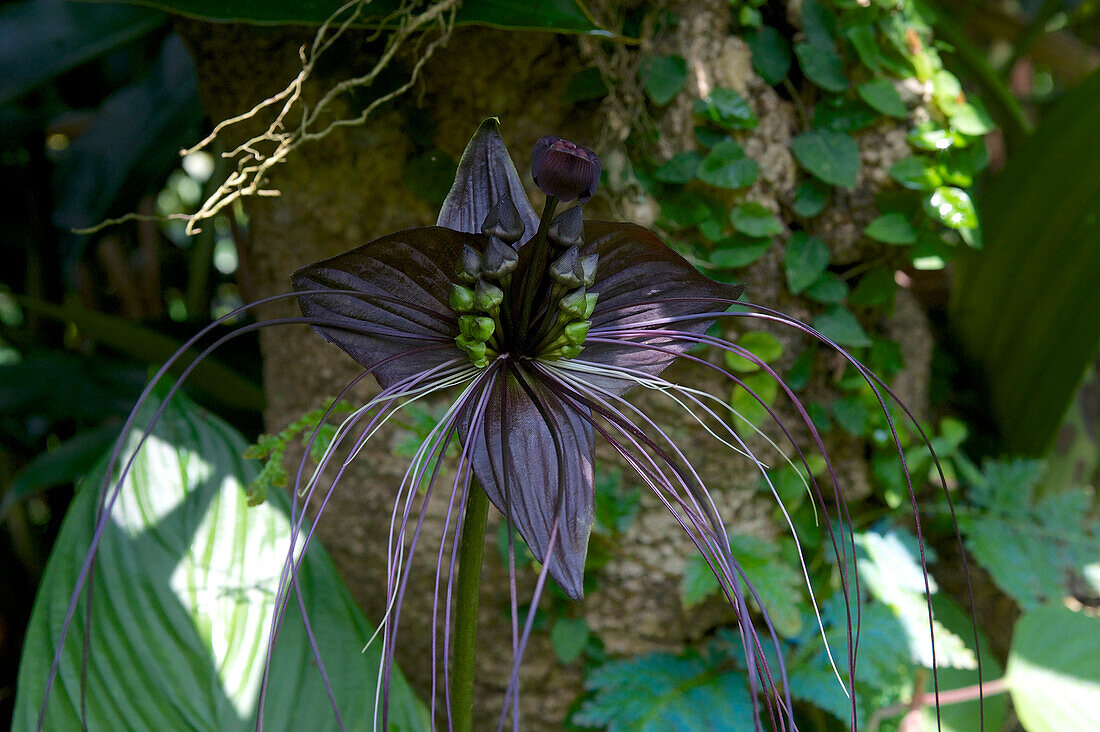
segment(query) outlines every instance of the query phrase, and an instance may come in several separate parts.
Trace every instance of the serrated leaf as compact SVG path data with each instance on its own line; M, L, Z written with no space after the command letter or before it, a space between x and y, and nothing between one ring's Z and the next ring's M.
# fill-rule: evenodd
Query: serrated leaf
M96 564L86 692L88 729L191 729L250 730L255 727L256 705L274 598L291 531L286 496L278 492L264 507L248 509L243 488L255 471L241 456L246 442L229 427L177 394L139 455L107 522ZM374 646L360 653L373 628L360 613L319 544L311 542L299 574L299 583L343 719L372 720L375 688L381 648ZM103 462L72 502L45 573L30 623L20 670L13 729L33 731L60 625L84 555L91 539L105 466ZM275 648L265 717L285 729L333 729L337 726L295 603L291 601ZM50 697L46 729L81 729L79 681L85 631L83 611L77 612L63 651L59 678ZM427 715L399 674L390 695L390 720L404 730L427 730ZM135 424L143 425L157 404L149 402ZM136 445L133 432L123 456Z
M698 179L713 186L730 189L737 189L750 186L759 175L759 167L753 159L747 157L739 144L731 140L720 142L715 145L704 159L697 173Z
M857 86L857 91L860 97L871 107L884 115L900 119L907 119L908 111L899 93L893 84L885 79L876 79Z
M849 135L827 130L815 130L796 136L792 141L791 146L793 154L802 167L815 176L828 183L851 189L855 187L860 169L860 154L858 145Z
M654 173L654 178L660 182L672 184L684 184L694 180L704 157L695 151L684 151L676 154Z
M835 50L818 48L808 43L800 43L795 45L794 50L800 65L807 78L816 85L825 90L838 93L847 90L848 82L842 60Z
M806 235L804 232L795 232L786 244L784 256L784 265L788 287L792 293L798 294L814 283L825 271L831 255L827 244L819 238Z
M649 56L643 62L640 72L644 90L646 94L655 105L662 106L667 105L682 90L687 78L687 64L683 57L676 55L669 56Z
M1073 577L1082 575L1087 565L1100 555L1100 536L1087 518L1089 500L1084 490L1070 490L1033 500L1034 489L1042 475L1042 464L1035 461L1013 460L1009 461L987 461L982 468L981 480L970 488L969 499L983 510L973 517L966 532L968 548L997 585L1026 611L1045 603L1058 602L1070 593L1070 583Z
M734 229L751 237L762 238L779 235L783 232L783 226L774 213L763 205L755 202L746 202L732 210L729 217Z
M864 233L867 237L880 242L899 245L914 244L918 238L916 230L904 214L896 212L892 212L881 215L874 220L864 229Z
M835 306L814 318L813 327L819 331L826 337L834 341L839 345L849 347L861 347L870 346L872 342L860 323L850 311L841 306Z
M1024 614L1015 627L1005 677L1011 693L1014 709L1028 732L1090 732L1100 727L1100 620L1058 605L1048 605Z
M757 128L758 120L747 100L735 91L727 88L717 87L710 92L706 98L696 102L696 112L716 125L725 129L748 130Z
M770 85L778 84L786 77L790 69L792 59L790 41L776 29L770 26L765 26L745 37L752 53L752 64L757 73Z
M584 726L605 728L610 732L654 732L659 729L693 729L751 730L754 713L744 677L738 672L718 671L699 657L679 657L659 652L634 658L606 663L588 674L585 685L593 694L572 717L572 723Z

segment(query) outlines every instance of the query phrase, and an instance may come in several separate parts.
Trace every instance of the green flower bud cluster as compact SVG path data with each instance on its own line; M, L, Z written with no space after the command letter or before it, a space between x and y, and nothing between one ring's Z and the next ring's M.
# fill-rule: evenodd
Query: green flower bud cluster
M451 288L450 307L458 316L459 335L455 339L456 345L468 355L473 365L484 369L500 351L500 339L502 332L502 316L507 317L502 308L506 290L510 287L512 275L518 265L518 253L514 245L521 239L525 228L518 212L510 198L504 195L496 204L484 221L481 232L490 238L484 252L480 253L468 245L464 246L454 273L458 282Z
M594 284L599 255L580 256L578 246L581 241L579 219L577 215L578 225L566 220L555 233L553 225L550 233L565 234L560 236L551 236L551 241L560 245L564 242L569 242L562 253L549 267L549 276L551 281L550 300L556 304L556 311L538 349L539 358L554 360L573 358L581 353L591 324L590 320L598 298L598 294L587 290ZM558 219L568 216L570 212L565 212Z

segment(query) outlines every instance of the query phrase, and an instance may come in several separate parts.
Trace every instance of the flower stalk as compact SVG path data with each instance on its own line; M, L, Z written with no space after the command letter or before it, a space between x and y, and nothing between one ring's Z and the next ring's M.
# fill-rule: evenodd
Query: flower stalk
M475 481L471 481L461 532L455 608L455 640L453 666L454 683L451 699L451 724L455 732L470 732L473 728L474 692L476 670L477 628L480 580L484 549L489 500L485 492Z

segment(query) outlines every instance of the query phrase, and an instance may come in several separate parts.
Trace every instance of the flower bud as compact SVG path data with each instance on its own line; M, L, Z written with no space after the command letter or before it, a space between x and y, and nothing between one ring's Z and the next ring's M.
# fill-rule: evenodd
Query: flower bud
M481 279L476 284L473 296L473 304L479 310L485 312L493 312L500 306L503 301L504 295L503 291L498 287Z
M518 252L511 246L495 236L491 236L482 261L482 274L491 279L498 279L513 272L516 268L518 263Z
M482 233L491 237L495 237L510 243L518 242L522 237L525 231L525 226L515 205L510 197L505 194L496 202L485 219L481 227Z
M474 284L480 275L481 267L481 255L474 249L467 244L464 244L456 269L456 277L462 282L469 284Z
M449 300L451 309L457 313L465 313L474 310L474 290L457 284L452 287Z
M553 281L570 289L578 287L583 283L582 273L580 267L577 246L571 246L551 265L549 274Z
M583 319L583 315L586 309L587 301L585 288L579 287L564 296L558 303L558 307L565 315L575 319Z
M554 217L550 224L547 234L548 240L561 247L578 246L583 243L583 231L584 227L581 206L575 206Z
M590 321L585 320L575 322L565 326L564 331L564 335L567 342L572 345L583 345L589 329L591 325Z
M469 315L461 315L458 322L460 331L463 336L471 342L484 342L489 340L494 333L495 329L494 321L490 317Z
M593 254L581 258L579 264L582 280L585 287L591 287L595 281L595 276L599 259L599 254Z
M542 192L563 201L577 200L580 204L587 202L595 192L599 182L602 163L592 150L551 135L543 136L535 145L532 156L532 177Z

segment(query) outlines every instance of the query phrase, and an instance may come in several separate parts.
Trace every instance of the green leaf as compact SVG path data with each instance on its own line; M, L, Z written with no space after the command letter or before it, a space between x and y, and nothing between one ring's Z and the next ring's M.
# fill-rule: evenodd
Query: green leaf
M695 151L678 152L654 173L654 178L660 182L672 184L684 184L694 180L704 157Z
M982 510L970 520L966 532L968 548L998 587L1026 610L1051 602L1057 602L1070 594L1073 579L1083 577L1087 567L1100 553L1100 540L1095 527L1087 518L1089 499L1084 489L1066 489L1038 500L1034 498L1035 488L1042 475L1042 465L1036 461L1015 460L1002 462L989 461L984 464L979 481L971 486L970 501Z
M150 9L114 3L96 6L79 3L28 1L7 4L0 14L0 36L6 40L0 47L0 68L6 70L0 79L0 105L4 105L58 75L147 34L165 23L167 18L163 13Z
M720 671L703 659L695 656L679 657L662 653L651 654L603 664L588 675L584 686L593 694L571 718L574 724L624 732L640 732L659 729L726 730L740 729L729 726L732 720L746 720L744 730L752 729L753 706L748 694L746 680L739 672Z
M965 147L968 143L967 139L954 130L945 129L935 122L927 119L913 128L907 136L908 143L919 149L936 152L946 150L956 146Z
M168 11L202 19L218 21L248 22L260 24L297 24L320 25L345 3L341 0L142 0L142 4L148 4ZM543 0L537 3L522 2L518 0L465 0L457 10L456 23L462 25L484 25L507 29L530 29L582 33L599 31L584 8L573 0ZM384 20L393 25L393 16L401 6L399 0L374 0L363 9L361 26L376 27Z
M934 219L953 229L974 229L979 225L977 211L969 196L964 190L953 187L942 186L935 189L925 202L925 211Z
M1100 301L1095 290L1100 278L1100 221L1096 215L1100 192L1100 148L1094 139L1100 126L1100 72L1092 72L1047 113L1037 131L1014 150L1006 166L989 180L980 197L984 237L990 244L980 252L961 250L956 258L949 320L966 351L989 380L992 412L1005 439L1004 450L1032 455L1044 454L1055 437L1061 419L1086 367L1095 359L1100 343Z
M792 293L798 294L814 283L824 272L831 256L827 244L819 238L809 236L802 232L795 232L786 244L784 258L784 265L788 287Z
M964 103L956 106L949 116L950 123L955 129L964 134L974 136L982 136L997 128L986 111L973 103Z
M892 302L897 289L894 273L890 268L877 267L868 271L860 278L849 299L850 304L856 306L872 306L886 304Z
M901 159L890 168L889 173L890 177L907 189L916 190L931 190L941 185L944 181L937 169L936 163L927 157L917 155Z
M801 6L802 26L810 45L817 49L825 51L835 51L835 41L837 33L837 21L833 13L817 0L804 0Z
M783 346L775 336L765 331L749 331L741 336L736 344L747 350L765 363L770 363L778 359L783 354ZM740 355L725 351L724 358L727 367L736 372L743 373L751 373L759 370L759 366L752 361Z
M882 48L877 39L874 25L864 23L850 27L845 30L845 35L851 43L863 65L876 75L882 71L883 65L888 63Z
M685 59L680 56L650 56L644 59L640 71L642 83L646 94L655 105L662 106L667 105L682 90L687 78L687 67Z
M903 213L891 212L882 215L875 219L865 228L864 233L869 238L884 243L902 245L915 243L917 239L917 232L909 220Z
M772 405L778 393L778 386L774 378L763 372L758 372L740 378L744 386L735 386L731 394L730 405L735 412L745 421L749 422L758 427L766 423L770 418L765 405Z
M854 395L835 399L832 404L832 414L838 425L852 436L859 436L864 435L868 424L868 410L859 397Z
M796 189L793 204L793 210L797 215L808 218L815 216L821 212L828 203L831 188L815 178L809 178L800 182Z
M717 143L704 159L697 174L699 180L719 188L737 189L750 186L756 179L759 174L759 168L756 162L746 156L740 145L731 140Z
M842 60L834 49L824 49L815 47L809 43L800 43L795 45L794 50L800 65L807 78L816 85L827 91L836 92L844 92L849 87Z
M95 567L86 695L88 729L183 729L252 730L255 726L256 704L276 587L289 543L288 499L280 492L261 508L248 509L243 487L253 475L253 467L240 457L246 442L227 425L177 395L167 409L137 459L106 524ZM361 651L373 629L359 611L320 545L311 541L299 573L299 583L342 718L367 724L372 717L381 646ZM94 530L104 462L72 502L46 569L28 629L20 671L13 728L21 732L33 730L63 616ZM275 649L265 715L273 724L286 729L336 729L336 724L295 601L290 601ZM80 670L85 632L83 610L74 616L46 716L46 729L81 729ZM427 714L398 673L390 694L390 721L402 730L427 730ZM126 456L157 404L146 404L127 443Z
M871 341L860 323L850 311L841 306L835 306L813 319L813 327L841 346L854 347L871 346Z
M753 67L765 82L773 86L783 80L789 72L792 61L790 41L776 29L770 26L765 26L747 35L745 39L751 50Z
M812 126L816 129L822 129L845 133L853 132L869 126L874 123L880 117L864 103L857 100L850 100L839 96L824 100L816 105L812 120Z
M38 456L17 473L0 500L0 520L4 517L11 506L20 501L47 489L67 483L75 483L95 466L102 456L113 444L121 428L121 422L112 420L95 428L80 432L51 450Z
M567 104L571 104L605 97L609 92L599 67L587 67L580 70L573 75L563 95L563 101Z
M821 276L806 290L807 297L819 303L832 304L843 302L848 295L848 286L840 277L830 272L826 272Z
M779 235L783 232L783 225L770 210L761 204L754 202L746 202L733 209L730 214L730 220L735 230L752 237L761 238Z
M74 324L84 336L151 364L162 364L183 345L174 339L121 318L91 311L75 306L59 306L37 299L20 296L15 299L26 310L40 316ZM261 411L267 402L261 387L235 371L211 359L206 359L195 367L187 382L195 388L229 406ZM180 360L185 364L199 354L189 352ZM178 364L170 372L177 375L184 367Z
M803 168L825 182L850 189L855 188L860 168L860 152L857 143L849 135L827 130L815 130L796 136L791 142L792 153Z
M900 119L907 119L908 111L899 93L893 84L885 79L876 79L857 86L857 91L860 97L871 107L884 115Z
M734 269L747 266L756 261L767 252L771 245L771 239L752 239L738 235L717 242L715 250L708 255L708 261L717 267Z
M755 114L745 98L731 89L716 87L704 100L697 100L695 107L696 113L704 116L714 124L725 129L748 130L757 128L758 122Z
M577 660L588 644L590 633L589 627L584 617L578 618L558 618L552 627L550 632L551 640L555 654L562 663L569 664Z
M1025 614L1016 624L1006 671L1006 677L1015 711L1027 732L1089 732L1100 727L1100 620L1059 605L1048 605Z

